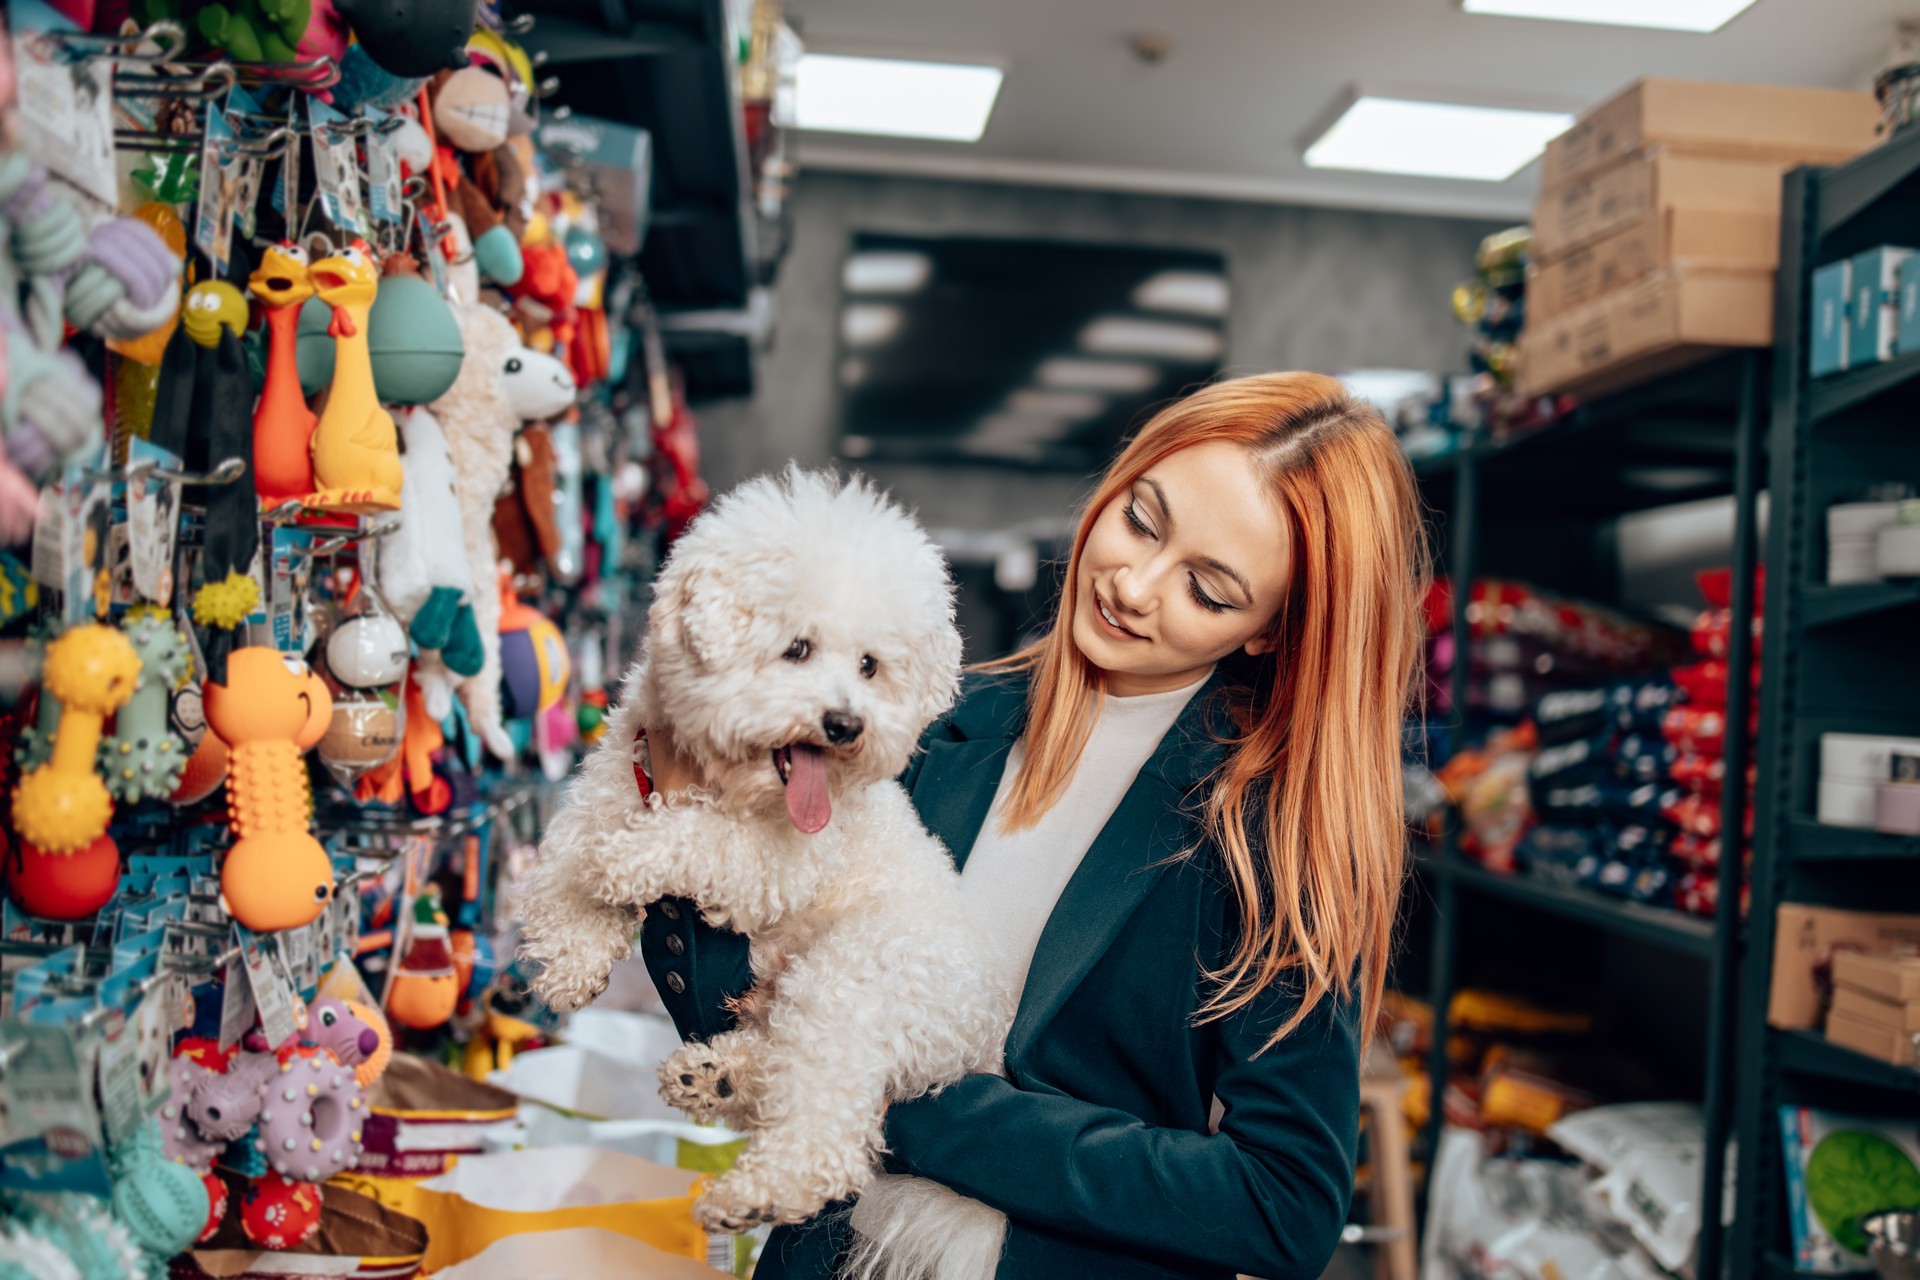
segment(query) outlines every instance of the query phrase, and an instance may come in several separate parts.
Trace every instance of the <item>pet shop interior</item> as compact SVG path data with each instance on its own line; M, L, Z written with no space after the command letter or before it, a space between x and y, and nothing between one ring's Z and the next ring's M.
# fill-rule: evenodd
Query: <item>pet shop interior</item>
M1920 10L1909 0L1131 0L8 0L0 70L0 1278L747 1277L769 1232L708 1233L694 1203L748 1139L662 1102L655 1069L681 1042L638 956L577 1013L543 1005L518 947L515 899L570 772L599 739L643 639L656 567L716 493L792 461L864 472L914 510L951 565L968 663L1007 655L1048 625L1078 505L1128 433L1181 392L1220 376L1296 368L1338 375L1393 426L1418 487L1434 561L1418 702L1405 727L1407 873L1388 991L1363 1069L1352 1214L1327 1276L1408 1280L1624 1280L1920 1273L1920 667L1920 532Z

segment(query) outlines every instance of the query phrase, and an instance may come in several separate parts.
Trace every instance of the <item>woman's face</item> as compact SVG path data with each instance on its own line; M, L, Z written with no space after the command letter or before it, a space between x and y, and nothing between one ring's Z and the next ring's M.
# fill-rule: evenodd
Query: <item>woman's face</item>
M1072 638L1083 654L1106 675L1107 691L1120 697L1171 690L1197 681L1216 662L1240 647L1257 654L1271 648L1266 638L1286 593L1289 571L1287 518L1260 480L1249 454L1236 443L1194 445L1162 459L1099 513L1080 558Z

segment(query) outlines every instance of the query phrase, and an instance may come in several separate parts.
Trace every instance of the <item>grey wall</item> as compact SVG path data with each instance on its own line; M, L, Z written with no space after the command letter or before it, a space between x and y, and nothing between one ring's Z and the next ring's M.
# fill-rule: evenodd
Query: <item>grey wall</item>
M1452 286L1471 275L1474 248L1497 224L1467 220L870 175L803 173L794 192L794 240L780 276L773 349L763 357L754 398L703 406L698 414L707 475L717 489L793 458L808 464L831 460L838 431L835 377L840 265L852 231L985 235L1211 249L1227 256L1233 289L1228 356L1230 371L1399 367L1453 371L1463 369L1467 335L1450 314ZM936 527L994 530L1032 518L1064 515L1084 490L1087 478L984 469L874 464L865 468Z

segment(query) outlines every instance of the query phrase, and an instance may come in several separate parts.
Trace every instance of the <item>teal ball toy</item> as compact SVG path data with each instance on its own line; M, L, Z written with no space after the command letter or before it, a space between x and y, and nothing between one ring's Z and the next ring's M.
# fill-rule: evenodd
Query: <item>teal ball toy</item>
M438 399L454 385L464 356L464 345L452 309L425 277L397 275L383 278L369 316L368 344L378 399L387 404L422 405ZM332 309L315 298L302 307L295 350L303 391L311 397L330 385L334 372L334 339L328 335Z

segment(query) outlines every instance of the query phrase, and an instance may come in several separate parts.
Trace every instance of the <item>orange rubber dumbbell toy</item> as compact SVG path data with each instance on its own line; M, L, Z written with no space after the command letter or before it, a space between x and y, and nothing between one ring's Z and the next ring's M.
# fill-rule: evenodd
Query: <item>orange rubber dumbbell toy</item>
M320 740L331 720L331 698L323 682L297 657L263 647L245 647L229 655L225 682L204 685L204 706L209 727L231 750L227 783L231 824L236 838L222 865L221 888L227 911L239 922L258 933L299 927L317 918L333 894L333 872L327 853L309 831L313 802L302 754Z
M142 664L132 645L120 631L102 624L74 627L48 646L42 674L43 692L59 700L62 711L50 758L23 778L14 791L13 817L19 834L44 853L67 854L88 847L106 831L113 810L110 794L94 768L105 719L128 701L137 686Z

